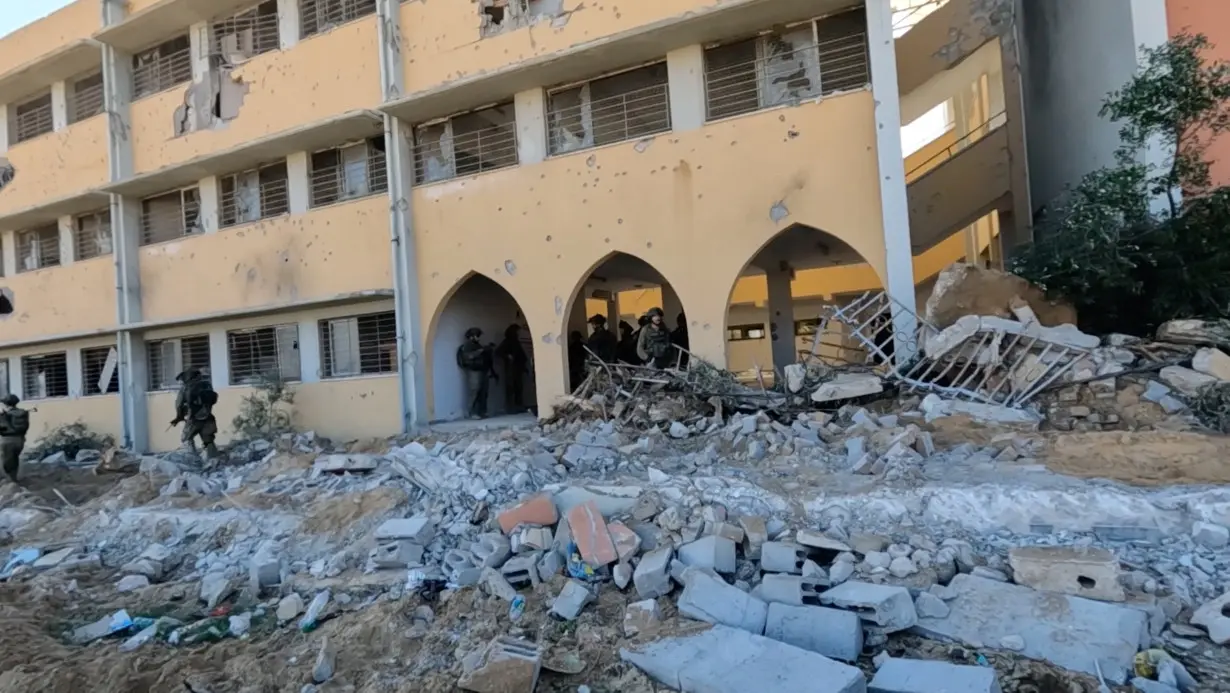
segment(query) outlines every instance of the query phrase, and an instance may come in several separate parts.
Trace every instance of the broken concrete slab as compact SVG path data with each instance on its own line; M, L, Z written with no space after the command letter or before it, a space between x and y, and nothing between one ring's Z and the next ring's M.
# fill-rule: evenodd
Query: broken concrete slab
M321 473L365 472L372 471L378 467L380 458L374 455L362 454L332 454L318 456L314 463L314 469Z
M1001 693L994 668L985 666L964 666L941 661L890 658L879 666L868 688L869 693Z
M664 685L682 693L746 693L750 691L802 691L815 690L818 682L823 682L825 693L866 693L866 684L863 674L857 668L833 661L821 655L734 628L716 626L700 632L658 640L644 645L620 649L621 658Z
M655 599L668 594L672 591L673 587L670 575L670 566L673 555L673 549L668 545L645 554L641 559L634 572L633 581L639 596L645 599Z
M786 542L765 542L761 548L761 569L768 572L796 574L801 574L803 566L808 558L807 552L805 548L797 544Z
M1225 548L1230 541L1230 529L1223 526L1201 521L1193 524L1192 537L1196 543L1206 548L1216 550Z
M1210 347L1198 349L1192 360L1192 369L1200 373L1211 376L1220 381L1230 381L1230 356L1219 349Z
M642 542L641 537L635 532L622 523L618 522L611 522L607 527L616 550L619 561L628 561L639 552Z
M1195 611L1190 622L1194 625L1204 627L1208 632L1210 640L1219 645L1227 644L1230 640L1230 616L1225 615L1230 609L1230 591L1205 604Z
M1206 386L1219 382L1217 378L1180 366L1166 366L1159 371L1159 377L1165 384L1187 396L1196 396Z
M1178 319L1165 322L1157 330L1157 341L1204 346L1222 346L1230 344L1230 321L1220 320L1209 321L1197 319Z
M855 581L847 581L822 593L819 598L822 604L853 611L859 615L864 621L879 626L886 634L912 628L917 622L917 616L909 590L903 587Z
M636 506L643 489L633 486L590 486L586 487L570 486L554 494L553 499L560 517L565 519L575 507L590 502L595 504L604 518L631 513Z
M811 401L818 403L831 402L867 396L883 392L883 383L879 376L873 373L843 373L838 374L831 380L820 385L811 395Z
M457 684L459 688L476 693L533 693L541 670L541 653L537 646L527 641L505 637L496 637L476 658L463 660L464 671Z
M387 520L376 529L375 538L379 541L402 540L408 540L423 546L430 544L434 536L435 527L429 518L422 516L407 518L398 518Z
M720 579L698 570L690 570L687 579L687 583L677 605L680 613L694 619L741 629L758 635L763 633L767 614L767 604Z
M1127 596L1119 580L1120 573L1118 560L1113 553L1105 549L1094 547L1051 546L1013 547L1009 552L1009 563L1012 567L1015 582L1038 590L1068 594L1101 601L1122 602Z
M835 659L853 663L862 655L864 636L862 621L856 613L817 606L795 606L779 603L769 603L765 631L766 637Z
M742 516L737 519L744 532L744 538L742 546L745 557L752 560L760 560L762 547L768 539L767 525L764 518L753 516Z
M920 618L914 631L927 637L958 642L974 647L995 646L1006 637L1019 636L1025 641L1021 653L1030 658L1047 660L1061 667L1096 675L1094 660L1098 661L1107 680L1117 684L1125 682L1136 652L1150 642L1147 615L1142 611L1126 606L1055 593L1036 591L1026 587L960 574L949 585L954 597L948 604L952 612L946 619Z
M1043 290L1021 277L1005 271L963 263L953 263L939 273L924 309L924 319L930 324L942 330L966 315L985 315L1006 318L1015 317L1014 306L1024 304L1040 324L1047 326L1077 323L1076 310L1064 302L1048 300Z
M735 543L729 539L714 535L710 535L680 547L678 551L678 557L680 561L689 566L711 570L724 574L733 574L736 569L736 560Z

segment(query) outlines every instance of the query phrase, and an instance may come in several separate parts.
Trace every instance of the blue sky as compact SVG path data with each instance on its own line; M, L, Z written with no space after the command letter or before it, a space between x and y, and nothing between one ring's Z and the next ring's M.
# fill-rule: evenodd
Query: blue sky
M0 36L6 35L19 28L70 4L72 0L0 0L4 6L0 10Z

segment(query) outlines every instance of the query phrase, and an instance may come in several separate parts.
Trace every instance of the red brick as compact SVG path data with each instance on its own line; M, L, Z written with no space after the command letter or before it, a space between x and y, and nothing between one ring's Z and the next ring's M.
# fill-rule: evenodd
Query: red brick
M528 525L551 526L558 522L558 513L550 494L540 494L526 500L512 508L502 511L498 516L498 522L502 530L506 534L510 533L516 526L523 524Z
M583 560L592 567L600 567L616 562L618 557L611 535L599 509L592 500L573 508L567 515L574 542Z
M640 548L642 539L634 531L619 522L613 522L608 525L608 530L616 549L619 561L626 562L636 555Z

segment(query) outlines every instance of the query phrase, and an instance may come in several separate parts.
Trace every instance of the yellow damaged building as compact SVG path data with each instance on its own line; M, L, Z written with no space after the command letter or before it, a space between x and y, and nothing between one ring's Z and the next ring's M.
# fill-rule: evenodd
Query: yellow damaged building
M175 448L179 431L169 430L177 372L194 365L208 373L221 398L215 412L224 431L254 382L270 374L295 383L294 425L337 439L383 436L466 415L464 384L454 356L467 328L477 326L491 342L517 323L533 361L526 396L543 416L568 389L568 338L595 312L630 323L652 304L686 327L693 354L734 371L794 363L821 306L879 287L906 305L924 300L935 273L954 260L999 263L1004 248L1028 238L1030 212L1014 0L662 0L650 3L568 0L79 0L0 39L0 270L0 388L37 407L31 437L77 421L143 452ZM502 388L492 387L490 410L506 411Z

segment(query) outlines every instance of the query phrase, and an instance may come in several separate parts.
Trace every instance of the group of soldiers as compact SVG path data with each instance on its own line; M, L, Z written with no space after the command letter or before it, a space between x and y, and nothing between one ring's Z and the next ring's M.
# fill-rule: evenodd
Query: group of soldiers
M686 317L681 311L676 318L676 327L673 331L666 326L664 310L654 306L640 318L635 329L625 320L619 324L620 335L618 339L607 327L607 318L599 313L589 319L591 332L587 340L579 331L571 332L569 341L570 389L575 390L585 378L585 363L589 354L606 363L622 363L663 368L674 366L686 367L689 355L689 346Z
M456 354L457 366L464 372L468 404L468 413L471 419L487 418L488 410L489 386L491 380L501 380L494 367L497 358L504 365L504 395L509 413L519 413L527 410L524 401L524 379L530 372L530 358L521 341L520 325L513 323L506 328L502 342L498 345L491 343L483 344L481 340L483 332L480 328L472 327L466 331L463 343L458 348Z

